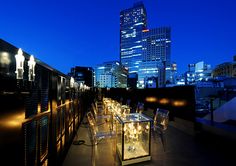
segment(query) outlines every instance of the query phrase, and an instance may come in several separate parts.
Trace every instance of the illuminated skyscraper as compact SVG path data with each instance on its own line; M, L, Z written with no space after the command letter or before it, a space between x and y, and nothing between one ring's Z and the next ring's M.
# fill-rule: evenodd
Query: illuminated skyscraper
M158 84L159 88L161 84L163 86L168 82L172 82L171 75L171 64L170 60L171 46L171 29L168 27L161 27L148 30L150 29L143 30L142 37L142 62L140 62L140 65L138 73L138 84L140 88L143 88L147 79L151 77L158 77Z
M122 11L120 13L120 58L121 62L124 66L128 68L129 74L134 74L138 72L140 62L142 61L142 31L147 28L146 27L147 18L146 14L146 10L142 2L137 2L139 3L135 3L133 7Z
M158 78L158 82L159 87L165 86L166 83L172 83L171 64L171 27L162 27L150 29L147 28L147 17L146 10L142 2L137 2L139 3L135 3L133 7L120 12L120 58L121 62L124 66L128 68L129 75L128 78L128 86L130 83L130 79L136 80L137 88L145 88L145 81L152 77Z

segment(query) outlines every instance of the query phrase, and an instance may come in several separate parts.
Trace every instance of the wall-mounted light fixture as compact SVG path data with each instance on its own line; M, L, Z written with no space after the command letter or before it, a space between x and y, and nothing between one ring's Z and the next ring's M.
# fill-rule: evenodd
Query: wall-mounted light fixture
M0 55L0 66L4 66L2 67L7 66L11 63L11 61L9 55L9 53L7 52L1 52Z
M9 64L11 63L10 56L8 52L0 52L0 64L1 72L3 72L7 74L9 74Z
M152 97L146 97L145 101L146 99L146 102L154 103L158 101L159 100L155 97L151 96Z
M71 77L70 80L70 88L73 88L74 86L74 84L75 82L73 77Z
M77 92L79 88L79 85L76 81L74 84L74 88Z
M83 91L83 83L81 81L79 85L79 90L82 91Z
M163 99L160 99L159 103L161 104L165 104L164 105L169 103L170 101L170 100L166 98L161 98Z
M30 59L28 62L28 66L29 70L28 73L28 77L29 81L34 81L35 79L35 65L36 63L33 54L32 56L31 54Z
M185 104L187 104L185 100L174 100L172 103L173 106L178 107L182 107L187 105Z
M16 72L15 70L16 75L16 79L23 79L24 67L24 63L25 57L23 56L23 52L21 48L17 51L19 52L15 55L16 63Z

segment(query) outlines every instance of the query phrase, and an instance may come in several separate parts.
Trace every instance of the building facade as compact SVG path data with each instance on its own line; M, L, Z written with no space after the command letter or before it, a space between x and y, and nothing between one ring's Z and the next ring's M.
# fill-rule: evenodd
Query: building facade
M70 76L74 78L76 82L81 83L87 86L92 87L94 86L94 69L91 67L86 67L76 66L72 68L71 67L71 72L67 74Z
M233 57L234 61L232 62L227 62L220 64L216 66L212 73L213 77L236 77L236 56Z
M171 64L171 31L170 27L162 27L151 29L147 29L147 14L143 2L135 3L133 7L120 12L120 60L123 65L128 68L128 72L129 74L128 78L128 82L132 82L132 87L145 88L146 86L146 81L151 80L148 78L155 78L160 81L158 81L158 87L163 87L167 83L173 83L173 76ZM134 80L138 80L135 85ZM164 78L157 78L162 77Z
M102 64L96 66L95 73L95 85L96 87L105 88L126 88L127 86L127 81L128 69L121 65L121 63L117 61L111 61L109 62L105 62Z
M190 70L185 73L185 84L188 85L193 85L200 81L205 82L203 81L207 81L212 78L211 73L212 73L211 66L212 65L207 64L202 61L199 62L194 64L190 64L188 65L189 69Z
M141 2L137 2L139 3L135 3L133 7L122 11L120 13L120 58L121 62L124 66L128 68L129 75L130 74L139 72L138 71L140 62L142 61L142 31L146 29L147 25L147 21L146 10L143 3Z
M172 69L170 56L171 54L171 31L170 27L159 27L161 28L149 29L143 30L142 37L142 61L140 64L138 75L138 85L141 89L146 84L144 80L148 80L149 77L163 77L164 75L164 78L158 78L160 79L158 80L163 82L159 82L159 87L166 84L166 81L171 82L172 82L172 75L171 73Z

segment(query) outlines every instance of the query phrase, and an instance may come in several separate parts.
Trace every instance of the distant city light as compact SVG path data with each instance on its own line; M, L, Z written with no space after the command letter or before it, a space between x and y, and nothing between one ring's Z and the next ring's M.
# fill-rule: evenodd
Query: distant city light
M98 67L98 69L105 69L105 67L103 65L102 67Z
M142 30L142 32L148 32L150 30L148 29L144 29L146 30Z
M70 87L73 88L74 86L74 84L75 82L73 77L71 77L70 80Z

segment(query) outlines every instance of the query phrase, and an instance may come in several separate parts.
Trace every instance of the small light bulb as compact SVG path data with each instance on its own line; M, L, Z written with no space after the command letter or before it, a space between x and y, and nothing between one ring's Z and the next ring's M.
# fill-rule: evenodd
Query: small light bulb
M141 126L138 126L138 130L140 131L142 129Z

